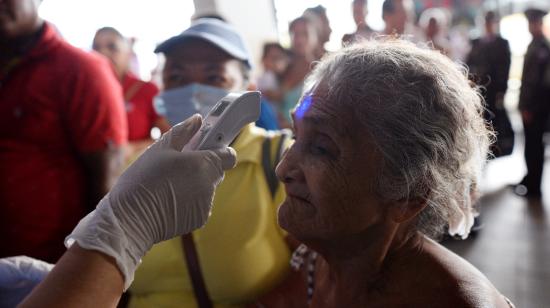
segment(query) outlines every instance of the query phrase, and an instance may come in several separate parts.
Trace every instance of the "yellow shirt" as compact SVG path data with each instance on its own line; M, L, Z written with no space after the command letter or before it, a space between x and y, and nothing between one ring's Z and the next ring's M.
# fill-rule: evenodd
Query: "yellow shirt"
M194 232L193 235L206 287L215 307L240 307L239 305L253 300L279 283L288 273L290 253L284 239L284 233L277 225L276 212L278 206L285 198L283 185L279 185L275 198L270 193L262 166L262 144L269 133L262 129L250 125L245 127L232 145L238 154L238 163L235 169L225 172L225 178L216 190L212 214L206 226ZM135 274L135 279L130 289L131 295L130 307L196 307L192 285L187 270L180 237L155 245L147 254ZM277 139L271 141L272 154L276 152Z

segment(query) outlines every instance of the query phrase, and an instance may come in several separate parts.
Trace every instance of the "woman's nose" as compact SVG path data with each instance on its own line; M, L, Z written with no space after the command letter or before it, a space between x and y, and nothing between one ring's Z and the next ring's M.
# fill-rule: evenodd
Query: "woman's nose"
M299 168L298 159L296 152L295 144L285 151L281 160L275 169L278 180L284 183L291 183L303 177L299 175L302 173Z

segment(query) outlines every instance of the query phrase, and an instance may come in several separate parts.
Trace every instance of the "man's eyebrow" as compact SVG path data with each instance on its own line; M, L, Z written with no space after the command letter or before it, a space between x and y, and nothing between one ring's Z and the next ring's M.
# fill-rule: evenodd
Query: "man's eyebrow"
M185 70L185 65L182 64L177 62L173 62L170 66L170 69L173 70Z
M204 64L204 70L211 71L217 71L223 68L223 65L220 63L206 63L208 64Z
M189 63L173 62L171 66L175 69L181 70L194 69L198 68L202 70L215 71L219 70L223 68L223 65L219 63Z

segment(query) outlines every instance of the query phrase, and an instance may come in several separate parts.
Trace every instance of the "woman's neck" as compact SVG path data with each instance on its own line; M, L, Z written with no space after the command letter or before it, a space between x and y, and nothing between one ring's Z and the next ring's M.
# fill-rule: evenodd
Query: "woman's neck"
M402 261L401 255L410 253L419 247L421 241L419 236L404 236L404 232L397 227L391 230L386 230L385 236L370 236L366 234L359 234L316 249L321 255L316 267L316 286L314 295L313 306L326 307L344 306L359 303L378 296L388 289L388 281L392 281L392 274ZM381 234L371 230L367 234Z

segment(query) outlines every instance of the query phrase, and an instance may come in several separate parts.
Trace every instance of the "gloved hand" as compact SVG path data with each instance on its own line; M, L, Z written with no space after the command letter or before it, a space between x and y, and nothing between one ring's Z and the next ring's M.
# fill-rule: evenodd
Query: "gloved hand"
M18 256L14 257L0 258L0 307L15 307L30 293L35 286L43 280L53 267L53 265L40 260L35 259L25 256Z
M125 277L125 291L132 282L135 270L141 259L153 244L190 232L204 225L210 213L215 188L223 180L223 171L233 167L236 162L235 151L230 148L202 151L181 151L183 147L200 128L203 119L198 114L173 127L151 146L122 174L113 188L100 202L95 210L82 219L65 241L68 248L75 240L82 248L100 251L113 257Z

